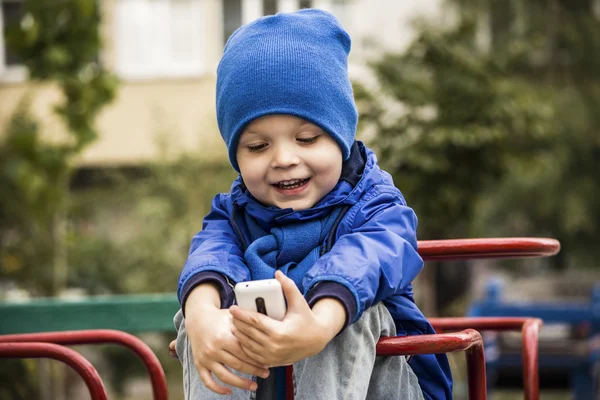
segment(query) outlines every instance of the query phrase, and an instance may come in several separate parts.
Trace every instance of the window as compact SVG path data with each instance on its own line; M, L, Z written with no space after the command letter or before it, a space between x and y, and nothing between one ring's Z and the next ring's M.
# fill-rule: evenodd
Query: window
M312 8L312 0L300 0L299 3L299 9L310 8Z
M223 0L223 33L224 43L226 43L228 39L235 30L242 25L242 0Z
M263 10L263 15L273 15L277 13L278 12L277 1L278 0L262 0Z
M204 70L203 50L204 45L202 1L190 0L117 0L115 20L116 30L116 69L118 74L127 79L147 79L167 77L180 77L199 76Z
M351 12L350 7L353 3L346 0L333 0L330 4L330 10L336 17L339 20L343 27L347 29L351 24Z
M19 24L23 13L23 3L19 0L0 0L0 80L5 81L21 81L25 79L26 75L26 69L21 63L17 55L12 52L8 48L4 39L7 28Z

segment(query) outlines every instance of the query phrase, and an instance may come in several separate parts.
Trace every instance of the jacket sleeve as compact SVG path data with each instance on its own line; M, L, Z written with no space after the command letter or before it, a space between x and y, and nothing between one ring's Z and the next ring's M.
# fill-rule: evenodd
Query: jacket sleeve
M407 206L401 194L395 187L376 187L366 193L357 204L349 210L340 227L340 231L348 232L338 237L331 251L319 259L304 278L303 283L306 292L321 282L332 281L344 285L353 295L356 302L356 312L352 322L358 320L364 311L372 305L392 295L404 292L423 267L423 261L417 251L417 241L416 237L417 219L413 210Z
M178 298L183 308L188 294L196 285L208 281L215 283L220 289L222 307L228 307L233 301L232 285L238 282L250 280L250 273L244 261L243 254L239 240L234 232L229 219L229 215L223 202L225 195L219 194L213 200L211 211L204 219L202 231L195 235L191 243L188 258L180 275L178 286Z

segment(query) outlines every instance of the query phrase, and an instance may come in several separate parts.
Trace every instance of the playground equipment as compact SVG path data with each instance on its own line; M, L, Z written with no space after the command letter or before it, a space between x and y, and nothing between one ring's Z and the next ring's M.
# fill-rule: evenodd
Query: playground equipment
M568 337L561 338L559 343L540 342L539 365L542 371L554 371L566 375L575 399L580 400L593 398L598 389L598 362L600 354L600 284L594 287L589 302L544 302L510 303L502 300L502 286L500 281L494 279L488 283L485 298L473 303L468 312L470 316L513 316L517 317L530 316L542 319L546 325L561 325L569 333ZM491 357L486 360L488 383L488 389L495 387L496 376L500 371L510 369L514 371L520 368L519 359L510 348L511 346L494 335L486 340L486 346L498 348L497 357Z
M480 332L493 331L493 332L508 331L516 331L521 330L522 334L522 354L523 376L524 396L525 400L539 399L538 358L538 335L543 323L540 319L534 318L503 317L475 318L430 318L429 320L437 333L453 330L462 329L467 326Z
M106 394L100 378L94 368L77 353L63 346L79 344L117 343L129 347L139 355L149 371L155 399L160 400L168 399L162 367L150 349L141 341L128 333L111 330L116 329L133 333L156 331L174 332L171 320L178 307L176 296L114 296L81 301L40 300L23 304L0 304L0 319L12 322L0 326L0 358L15 357L47 357L57 359L67 363L80 373L88 386L93 399L106 399ZM478 331L522 330L523 337L524 379L524 398L530 400L539 399L537 380L537 337L541 320L526 318L460 318L456 319L431 319L432 324L439 333L432 335L381 338L376 349L378 356L410 355L459 351L466 351L469 399L486 399L486 369L482 337ZM541 257L555 255L561 247L556 240L535 238L497 238L493 239L468 239L419 241L419 252L425 261L470 260L484 258L504 258ZM293 399L292 385L288 384L286 399ZM287 367L286 381L291 384L292 368ZM67 329L78 331L74 332L63 332Z
M33 358L46 357L58 359L72 366L82 377L85 381L93 398L101 399L106 398L103 385L96 371L91 365L87 366L71 365L67 360L73 359L78 363L81 356L72 350L63 346L72 345L107 344L111 343L121 345L130 349L142 360L149 374L155 400L167 400L168 396L167 384L162 366L153 351L142 341L131 334L115 330L82 330L78 331L50 332L4 335L0 336L0 358L13 356L21 358ZM63 354L51 353L49 349L57 347L68 351ZM28 348L32 349L27 353ZM53 344L49 347L45 345Z

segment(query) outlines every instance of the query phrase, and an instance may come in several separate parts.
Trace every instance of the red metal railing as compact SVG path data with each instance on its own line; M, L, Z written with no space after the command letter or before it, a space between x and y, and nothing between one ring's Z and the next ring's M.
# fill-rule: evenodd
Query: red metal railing
M80 331L51 332L22 334L0 335L0 344L15 344L19 341L25 347L37 344L32 342L40 342L53 343L57 345L105 344L109 343L122 345L132 350L143 362L149 373L155 400L168 400L168 392L166 380L163 369L158 359L152 350L142 341L138 338L130 334L124 332L113 330L84 330Z
M485 259L522 258L553 256L558 253L560 249L560 244L557 240L548 238L533 238L523 237L521 238L489 238L467 239L432 240L422 240L418 241L418 251L424 261L441 261L462 260Z
M401 356L427 354L435 354L462 351L466 351L469 392L469 400L487 400L486 387L486 377L483 340L480 333L472 329L467 329L460 332L396 337L381 337L376 346L376 356ZM294 400L293 385L293 366L286 366L286 400Z
M535 318L509 317L467 317L463 318L430 318L429 321L437 332L445 332L470 328L480 331L522 331L523 380L524 384L524 396L525 400L539 400L538 335L543 323L541 319Z
M435 354L462 351L466 351L468 383L469 389L469 399L474 400L484 400L487 398L486 389L486 376L483 341L480 333L473 329L466 329L461 332L399 337L392 337L380 338L376 348L378 356L418 355L421 354Z
M539 399L537 336L542 321L535 319L509 318L488 319L484 318L430 319L437 330L442 331L466 329L460 332L402 337L382 338L377 345L377 355L406 355L466 351L470 399L486 399L485 365L481 335L476 330L508 330L523 329L523 344L525 399L530 400ZM0 357L50 357L67 363L80 373L88 386L93 399L106 399L106 394L101 380L94 368L78 353L61 345L114 343L123 345L134 351L143 361L150 375L154 396L158 400L166 400L168 396L166 381L162 367L151 349L135 336L115 330L73 331L21 334L0 336ZM539 257L552 256L560 250L560 243L554 239L540 238L490 238L484 239L428 240L418 242L419 252L425 261L437 261ZM292 371L291 365L287 370L288 391L287 398L293 400Z
M69 348L56 344L50 343L31 342L27 343L0 343L0 358L51 358L62 362L68 365L80 375L88 387L92 400L107 400L107 395L102 380L97 371L90 362L77 352Z
M425 261L441 261L489 259L545 257L557 254L561 250L559 241L549 238L538 238L522 237L520 238L492 238L470 239L436 240L426 240L418 242L419 253ZM522 330L523 344L523 362L524 394L525 400L539 400L538 337L543 321L533 318L517 318L503 317L501 318L429 318L430 322L436 331L445 331L471 328L480 331L499 331Z
M491 238L436 240L418 240L418 251L424 261L442 261L545 257L557 254L560 249L559 241L549 238L538 238L522 237L520 238ZM429 319L437 323L437 330L473 329L478 330L509 330L522 329L523 333L524 382L525 400L539 400L538 347L538 333L542 322L538 319L506 318L491 320L467 318L451 318L447 319ZM485 365L483 355L483 342L480 350L467 352L469 385L469 395L471 399L485 399ZM401 341L411 339L419 343L419 339L428 335L410 337L382 338L378 344L378 355L385 355L379 353L379 344L388 345L396 342L400 347ZM287 400L293 400L293 384L293 371L292 366L286 366ZM478 357L483 366L478 369L479 363L475 361L473 357ZM443 334L433 335L445 340ZM429 354L424 347L423 352L417 354ZM401 355L399 346L396 355Z

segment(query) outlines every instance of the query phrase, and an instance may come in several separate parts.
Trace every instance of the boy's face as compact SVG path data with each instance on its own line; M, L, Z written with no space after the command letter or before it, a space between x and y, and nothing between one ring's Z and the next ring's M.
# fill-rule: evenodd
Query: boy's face
M268 115L252 121L246 128L240 137L236 154L238 164L246 187L255 198L265 205L301 210L310 208L335 187L341 175L343 158L339 145L324 131L316 125L298 117L287 115Z

